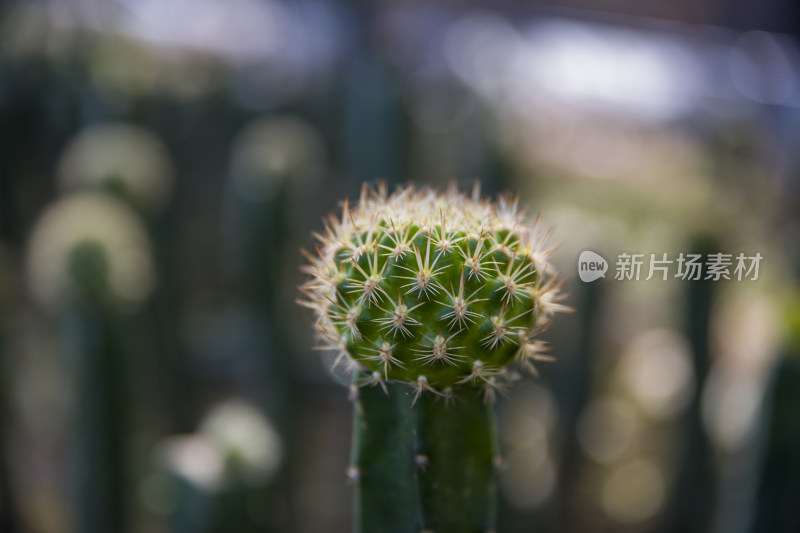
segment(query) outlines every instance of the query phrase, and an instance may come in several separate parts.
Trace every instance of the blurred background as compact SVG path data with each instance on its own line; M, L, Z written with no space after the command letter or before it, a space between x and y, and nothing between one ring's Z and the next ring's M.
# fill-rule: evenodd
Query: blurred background
M329 359L312 350L311 315L295 304L302 247L313 248L311 233L345 196L355 200L362 181L470 188L479 179L486 196L510 190L555 233L553 262L563 273L573 315L559 316L546 336L557 360L520 382L497 404L505 466L500 475L499 532L799 532L800 519L800 56L798 3L787 0L714 0L659 2L624 0L505 1L155 0L16 2L0 0L0 531L7 533L244 532L345 533L350 529L352 491L346 483L351 414L343 378L328 374ZM621 253L760 253L763 257L758 281L614 281L613 259ZM589 248L613 263L606 279L585 285L576 279L577 256Z

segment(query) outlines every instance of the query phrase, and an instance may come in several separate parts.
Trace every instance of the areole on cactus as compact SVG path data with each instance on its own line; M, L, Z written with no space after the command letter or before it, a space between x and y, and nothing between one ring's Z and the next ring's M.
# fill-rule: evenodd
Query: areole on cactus
M450 397L460 384L484 385L489 395L509 375L508 366L516 362L527 366L542 358L542 343L534 339L554 312L565 309L559 302L559 286L547 262L547 235L527 225L514 200L504 196L496 204L479 199L477 189L471 198L452 190L440 195L431 190L401 189L389 196L384 186L374 190L365 187L356 208L345 204L341 218L331 216L324 234L316 236L321 243L306 269L312 277L302 288L307 299L300 302L316 311L316 329L323 342L321 347L339 352L336 362L366 371L369 384L397 381L411 384L420 392L426 390Z
M497 388L514 377L513 367L523 365L534 371L534 362L548 359L535 335L545 327L553 313L567 309L560 302L560 286L547 261L548 233L528 224L513 198L501 197L497 203L481 200L477 186L470 198L453 188L444 193L408 187L389 194L385 186L364 187L356 207L345 202L341 216L331 216L314 255L308 253L310 279L300 288L306 297L299 302L315 311L320 348L336 351L335 363L354 373L351 397L355 400L352 463L347 476L356 483L355 532L388 532L483 533L494 531L494 471L498 458L492 401Z

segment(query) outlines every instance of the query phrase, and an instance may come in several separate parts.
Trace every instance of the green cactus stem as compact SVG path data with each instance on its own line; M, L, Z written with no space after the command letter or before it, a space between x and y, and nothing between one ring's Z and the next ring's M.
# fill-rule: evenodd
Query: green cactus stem
M166 475L174 495L175 507L171 514L171 531L178 533L221 533L234 531L238 533L270 533L285 530L285 525L270 515L275 507L269 503L277 496L270 483L278 473L283 457L282 441L270 420L251 404L240 399L233 398L220 403L209 412L195 433L168 437L157 447L156 456ZM253 507L253 501L261 502L257 508Z
M531 366L542 359L542 343L535 338L554 312L561 311L559 288L546 261L546 236L527 226L514 201L504 197L496 204L480 200L477 188L471 199L453 190L441 195L429 190L401 189L389 196L384 188L363 189L358 205L352 210L346 202L341 218L331 218L315 255L308 254L310 279L302 288L306 298L300 302L316 312L316 328L324 348L337 351L335 364L357 372L353 479L357 481L357 531L389 531L484 532L493 530L495 441L494 416L490 404L497 389L513 378L512 365ZM404 502L392 521L375 510L394 503Z
M389 382L385 391L378 387L358 388L354 420L352 465L347 475L356 485L356 531L379 531L397 533L431 530L439 532L491 531L494 521L494 467L497 455L494 439L494 419L491 405L486 403L481 389L469 385L458 391L458 401L448 405L434 395L424 394L414 401L413 389L404 384Z
M798 346L787 346L782 356L776 363L770 380L765 407L768 429L765 435L766 440L762 467L757 484L757 489L755 515L751 531L772 531L778 533L787 533L800 529L800 511L795 503L800 490L800 423L795 410L800 403L800 360Z
M92 193L70 195L51 206L37 223L31 240L28 259L28 275L32 291L42 307L51 312L60 326L59 345L69 361L74 387L74 432L68 436L72 453L75 502L75 530L88 533L113 531L123 533L128 530L127 497L129 486L125 457L127 452L130 414L127 398L129 367L126 348L125 315L142 304L149 295L153 282L149 244L144 231L135 215L123 205L107 196Z
M234 386L250 397L256 399L287 442L296 434L290 429L297 416L298 403L293 396L298 390L293 364L295 350L286 326L291 319L287 314L282 286L286 284L282 270L289 262L286 253L296 254L294 233L299 231L296 211L292 206L296 201L297 190L313 188L324 166L325 146L317 130L308 122L289 115L268 115L249 122L233 142L225 194L224 245L228 280L236 300L234 319L238 321L237 332L238 341L244 349L238 350L236 367L246 366L250 371L233 376ZM285 471L273 484L273 488L281 492L288 492L289 479ZM290 452L299 448L289 441L287 448Z
M356 401L354 412L352 458L348 476L355 484L355 504L358 511L355 516L355 531L381 531L396 533L417 531L422 519L418 492L409 489L417 484L416 445L416 411L411 405L411 390L403 384L387 383L385 392L377 387L368 387L361 390ZM359 382L360 378L357 374L355 382Z
M682 455L675 469L675 482L667 501L662 530L671 531L701 532L709 529L713 520L710 512L717 497L717 472L720 468L714 464L713 447L703 423L702 391L706 385L711 367L710 327L715 290L715 284L708 280L693 280L687 286L686 313L686 334L692 349L693 374L697 383L685 413L685 429L681 436ZM699 237L693 244L694 251L703 254L720 248L708 237Z
M323 141L311 125L289 115L259 119L249 124L235 140L232 153L226 196L226 238L230 275L236 282L236 289L246 305L272 321L275 317L276 295L279 291L280 267L283 261L275 259L285 253L287 235L291 233L290 191L292 182L309 185L325 159Z
M11 263L2 242L0 242L0 531L11 533L17 533L24 529L18 508L16 488L10 469L10 458L8 452L7 443L11 434L11 410L9 405L11 385L11 381L7 366L6 351L7 320L10 316L12 291L16 281L16 270L12 268Z
M128 513L125 497L128 483L128 474L125 462L126 449L125 438L129 415L126 405L126 368L123 348L120 343L118 326L103 305L97 301L88 300L76 306L64 317L61 330L64 341L66 354L73 364L73 377L76 389L76 401L79 411L75 417L75 431L73 436L75 477L74 482L77 526L88 533L106 531L127 531ZM95 260L102 260L101 250L91 250L89 245L74 258L75 269L79 275L93 273Z
M485 401L479 389L473 386L459 388L457 399L448 405L429 394L420 398L419 409L417 463L419 467L419 489L425 528L440 533L473 532L485 532L494 530L495 510L495 495L494 466L496 462L496 440L493 407Z
M174 323L177 313L179 281L183 275L175 259L175 246L180 218L177 214L178 205L172 194L176 185L175 170L168 147L155 133L145 128L122 122L102 122L82 128L65 146L57 166L57 184L62 193L69 194L86 192L107 194L119 200L137 214L144 225L152 244L155 275L160 281L148 304L148 312L153 318L150 326L154 349L147 351L148 363L155 368L159 379L151 386L162 404L171 432L186 432L194 425L193 402L196 393L185 351Z

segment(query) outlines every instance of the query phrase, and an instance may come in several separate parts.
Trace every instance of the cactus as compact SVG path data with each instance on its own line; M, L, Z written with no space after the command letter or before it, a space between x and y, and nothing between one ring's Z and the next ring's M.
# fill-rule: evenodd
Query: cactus
M269 115L250 121L236 137L232 146L225 201L224 240L226 265L235 300L238 346L234 367L247 369L232 377L238 390L257 401L288 443L287 450L292 451L299 449L291 440L295 432L290 430L292 421L296 419L299 404L293 397L300 389L291 365L297 360L286 325L291 319L285 311L285 297L281 284L286 282L282 270L290 261L285 260L289 252L295 255L295 234L305 225L297 222L297 189L315 189L326 159L324 142L312 124L291 115ZM289 479L285 470L273 483L273 488L285 493L288 489Z
M128 450L129 410L127 399L129 365L127 359L126 314L142 306L152 290L154 279L148 239L135 214L111 198L93 193L83 193L69 196L57 202L44 213L34 229L28 255L28 273L32 291L44 309L52 313L61 327L60 344L71 365L75 399L74 431L70 436L73 454L76 531L88 532L127 531L129 527L127 498L129 482L125 458Z
M12 291L16 280L16 269L13 269L6 249L0 241L0 531L14 533L24 530L18 508L16 488L11 471L7 445L6 443L11 435L10 427L11 413L9 402L11 381L6 364L5 356L7 328L6 322L10 315Z
M205 418L197 432L187 435L171 436L157 447L157 458L170 477L175 494L176 506L172 513L172 531L179 533L210 533L228 531L265 533L282 529L270 515L274 508L269 502L270 497L275 498L268 484L278 473L283 457L282 442L271 422L254 406L239 399L230 399L214 407ZM253 501L260 502L257 511L253 507Z
M160 210L169 199L174 180L172 164L166 146L155 136L145 129L122 123L104 123L83 129L66 147L59 162L58 179L60 188L65 191L86 190L106 190L122 198L136 209L147 213Z
M542 341L534 340L554 312L564 310L556 278L548 272L546 236L526 226L514 200L503 198L496 204L480 200L477 186L471 199L453 190L441 195L429 190L401 189L389 196L384 186L376 190L365 187L355 209L345 203L342 217L330 219L315 256L308 254L310 280L301 288L306 298L298 302L314 310L321 348L336 350L335 364L354 371L353 394L355 401L353 460L348 475L356 484L356 531L387 531L486 532L494 529L494 464L497 460L494 414L490 405L497 389L513 378L512 364L533 368L534 361L545 360Z
M186 432L194 425L193 403L196 393L185 351L174 324L177 313L179 280L184 276L176 260L175 243L178 232L179 215L173 193L177 184L174 165L167 146L155 133L145 128L122 122L102 122L82 128L65 146L58 163L57 181L60 191L65 194L80 192L102 192L119 200L135 212L147 231L151 241L154 275L160 281L147 304L147 312L153 317L148 334L152 335L153 349L148 352L150 359L147 363L156 369L159 378L153 385L166 414L170 431Z
M291 116L275 116L251 122L235 140L232 152L226 203L227 255L231 260L231 275L239 284L238 288L246 304L270 320L274 319L275 296L279 287L276 280L280 275L281 261L276 261L276 256L283 253L286 234L291 231L288 225L291 181L298 181L307 186L321 167L325 157L323 142L315 129L309 124Z

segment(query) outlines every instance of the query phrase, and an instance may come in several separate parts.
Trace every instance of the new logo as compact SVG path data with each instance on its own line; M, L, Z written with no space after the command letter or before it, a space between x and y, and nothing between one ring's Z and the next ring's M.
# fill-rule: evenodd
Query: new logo
M600 278L604 278L608 268L608 263L603 257L596 253L588 250L581 253L578 260L578 275L582 282L592 282Z

